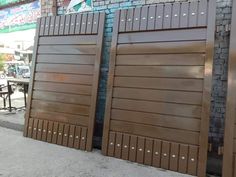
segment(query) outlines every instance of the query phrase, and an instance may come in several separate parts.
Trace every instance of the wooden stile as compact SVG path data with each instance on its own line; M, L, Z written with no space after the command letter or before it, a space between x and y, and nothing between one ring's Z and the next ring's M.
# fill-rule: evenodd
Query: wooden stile
M115 157L157 167L197 176L204 177L206 173L206 168L210 106L212 68L214 41L215 17L216 4L214 0L200 0L202 1L167 3L140 7L132 9L123 9L116 12L115 16L111 50L111 56L107 89L107 97L104 128L102 151L104 155Z
M32 73L29 90L29 95L25 123L24 136L48 142L73 148L91 151L95 117L95 112L101 57L104 25L105 17L104 13L85 13L81 14L77 14L49 17L43 17L38 20L32 68Z

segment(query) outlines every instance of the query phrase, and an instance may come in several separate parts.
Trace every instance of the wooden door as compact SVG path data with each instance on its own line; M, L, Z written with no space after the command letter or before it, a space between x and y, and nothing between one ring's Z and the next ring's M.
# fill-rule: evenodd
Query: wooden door
M236 72L235 74L236 66L236 1L234 0L233 1L233 7L231 27L230 44L230 50L228 68L228 87L227 96L226 111L225 132L224 144L223 165L223 177L236 177L236 111L236 82Z
M158 4L150 6L144 6L139 8L120 10L116 12L113 35L111 53L110 67L107 90L107 99L102 151L106 155L136 162L192 175L196 175L201 177L205 176L206 167L209 121L211 93L212 67L214 40L215 19L216 5L214 0L202 0L191 2Z
M92 141L94 125L97 94L103 37L103 33L105 13L85 13L83 14L77 14L60 16L44 17L38 20L32 68L32 73L29 90L29 97L26 116L24 135L31 138L61 145L89 151L92 149Z

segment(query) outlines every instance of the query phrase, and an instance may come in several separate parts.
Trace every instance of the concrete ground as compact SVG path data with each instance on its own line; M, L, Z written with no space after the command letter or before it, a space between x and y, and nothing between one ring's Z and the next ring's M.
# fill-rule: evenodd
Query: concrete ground
M38 141L23 137L21 132L0 127L0 177L190 177L189 175L185 175L173 172L167 171L122 160L103 156L100 151L86 152Z

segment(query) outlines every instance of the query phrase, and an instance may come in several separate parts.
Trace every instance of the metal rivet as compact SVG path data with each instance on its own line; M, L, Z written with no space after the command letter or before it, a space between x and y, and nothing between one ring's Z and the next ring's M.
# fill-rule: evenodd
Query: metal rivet
M120 147L120 144L117 144L117 147Z
M63 133L59 133L59 136L63 135L61 134Z
M124 145L124 148L127 148L127 145Z
M97 22L94 22L94 24L97 24Z
M175 156L177 155L172 155L173 158L177 157Z
M206 13L202 12L201 11L201 15L204 15Z
M141 147L139 150L140 151L142 151Z
M45 128L43 131L44 132L46 132Z
M113 145L113 142L111 142L110 145Z
M179 15L176 14L173 16L177 17Z
M57 26L58 26L58 24L54 25Z
M138 18L135 18L136 21L138 21Z
M193 12L192 15L193 16L196 14Z
M76 136L76 139L80 138L78 137L80 136Z
M82 24L83 25L85 25L84 21Z
M89 25L92 23L88 22L88 26Z
M128 21L131 21L131 19L128 19Z
M53 25L50 26L53 27Z
M166 157L168 155L165 153L162 155Z
M68 134L64 134L65 138L67 135Z
M53 132L53 134L56 134L56 132Z
M164 16L167 18L170 16L168 15Z
M158 155L160 153L156 152L155 151L155 155Z
M28 128L31 129L31 127Z
M49 135L51 132L52 131L48 131Z
M121 22L124 22L124 19L121 19Z
M42 129L38 129L39 133L41 130Z
M71 23L71 27L72 26L75 24Z
M46 29L48 26L49 25L46 25Z
M74 135L70 135L70 138L74 137L72 136Z
M67 27L69 24L66 24Z
M181 159L184 160L185 158L186 157L182 156Z
M59 25L62 26L63 26L63 24Z
M150 153L152 151L148 150L147 149L147 153Z
M35 128L32 130L36 131L36 128Z
M82 140L86 139L84 138L86 137L82 137Z
M194 162L196 160L193 158L191 158L191 161Z
M183 16L186 16L186 13L184 13Z
M150 17L150 19L153 19L155 17Z
M158 16L159 20L161 17L162 16Z
M133 150L136 148L132 147L130 148Z
M79 23L76 23L76 25L79 25Z
M40 27L43 28L43 26Z
M141 19L145 20L147 18L144 17Z

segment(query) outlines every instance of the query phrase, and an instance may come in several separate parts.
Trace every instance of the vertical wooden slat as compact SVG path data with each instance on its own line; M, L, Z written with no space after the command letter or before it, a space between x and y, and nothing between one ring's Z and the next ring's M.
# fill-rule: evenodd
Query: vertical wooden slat
M68 146L69 130L69 124L65 124L63 134L63 141L62 145L64 146Z
M172 20L171 27L174 28L179 28L180 20L180 15L181 17L180 10L180 3L174 3L173 5L172 16Z
M123 138L122 149L122 159L127 160L128 160L129 156L129 149L130 145L129 147L130 136L126 134L123 134Z
M52 140L52 136L53 126L53 122L51 121L49 121L48 124L47 139L47 143L48 141L50 143Z
M87 135L87 128L83 127L82 126L81 133L80 148L82 150L86 150Z
M71 17L71 15L66 15L65 18L65 24L64 35L68 35L69 33L70 27L71 21L70 23Z
M124 32L126 28L126 20L127 10L126 9L122 9L121 11L120 9L120 18L116 19L119 20L119 32Z
M39 120L38 123L37 136L37 140L41 140L42 138L42 132L43 124L43 120Z
M76 126L75 129L74 145L74 148L79 149L80 148L80 144L81 132L81 127L80 126Z
M62 145L63 134L64 124L63 123L59 123L58 132L57 144L60 145Z
M75 30L75 34L79 34L81 30L81 26L82 22L81 24L82 16L82 14L77 14L76 17Z
M207 13L208 4L207 0L203 0L199 1L199 8L198 12L199 10L198 17L198 26L206 26L207 24L207 15L208 11Z
M60 18L60 24L59 31L59 35L63 35L64 34L65 26L65 15L62 15Z
M141 10L141 15L140 22L141 20L140 26L140 30L146 30L147 28L147 24L148 18L147 20L148 16L148 6L143 6Z
M75 132L75 125L70 125L70 126L69 130L70 128L69 134L68 147L72 148L73 146L74 148L74 144Z
M84 14L82 14L81 28L80 34L85 34L86 33L87 23L88 14L86 13Z
M29 119L28 128L27 137L31 138L32 137L33 129L33 119L31 118Z
M109 135L109 141L107 155L110 156L114 156L116 141L115 143L116 137L115 138L116 134L114 132L110 132Z
M156 16L155 18L156 14L156 7L157 6L153 5L149 7L148 16L148 25L147 29L150 30L154 30L155 28L155 20Z
M44 32L45 37L47 35L49 35L50 21L51 17L46 17L45 27Z
M37 139L37 135L38 123L38 119L34 119L33 126L33 133L32 137L33 139Z
M54 34L55 22L56 17L54 16L52 16L50 21L49 30L49 35L53 35Z
M87 26L86 30L86 34L91 34L92 32L93 18L93 13L89 13L88 15Z
M44 35L45 28L46 18L47 17L42 17L40 22L40 26L39 35L42 36Z
M130 138L130 144L129 155L129 159L130 161L135 162L136 160L137 145L137 136L131 135Z
M179 144L177 143L171 143L170 159L170 167L169 169L174 171L178 171L178 161L179 153L178 155L179 151Z
M160 140L154 140L153 149L153 155L152 164L154 167L158 167L158 169L161 165L161 154L162 144Z
M97 34L98 32L99 21L99 17L100 13L95 13L93 18L92 29L92 34Z
M197 175L197 169L198 153L198 147L196 146L189 146L189 151L188 166L188 174L193 175Z
M189 14L188 16L189 12L189 2L184 2L181 4L181 8L180 21L180 27L183 28L188 26L188 18Z
M133 28L133 31L139 31L140 27L141 15L141 8L139 7L140 8L135 8L134 11Z
M171 27L171 23L172 11L172 4L170 3L166 3L164 7L164 17L163 28L166 28L164 29L169 28Z
M43 121L43 126L42 137L42 141L47 141L47 137L48 125L48 121L46 120Z
M186 173L187 171L188 154L188 146L186 145L180 144L179 158L179 162L178 171L182 173Z
M134 10L135 9L130 9L127 11L126 24L126 31L132 31L133 22Z
M162 4L158 4L156 8L156 18L155 25L155 29L162 29L163 27L164 12L164 5Z
M135 160L139 163L144 163L144 159L145 145L145 139L142 137L138 137L137 150L137 160Z
M69 34L74 34L75 33L76 19L76 14L72 14L71 17L69 30Z
M198 1L194 1L190 3L189 18L189 27L196 27L197 25L198 10Z
M116 133L115 146L115 157L117 158L121 158L122 146L122 144L123 138L121 133Z
M161 162L161 168L165 169L169 169L170 152L170 143L165 141L163 141L162 143L162 147Z
M152 165L152 161L153 147L153 140L148 138L146 138L145 141L145 151L144 158L145 156L144 163L144 164L148 165Z
M58 126L59 126L58 122L53 122L53 126L52 137L52 143L56 144L57 142L58 130Z
M59 35L60 23L60 16L56 16L55 21L54 31L54 35Z

